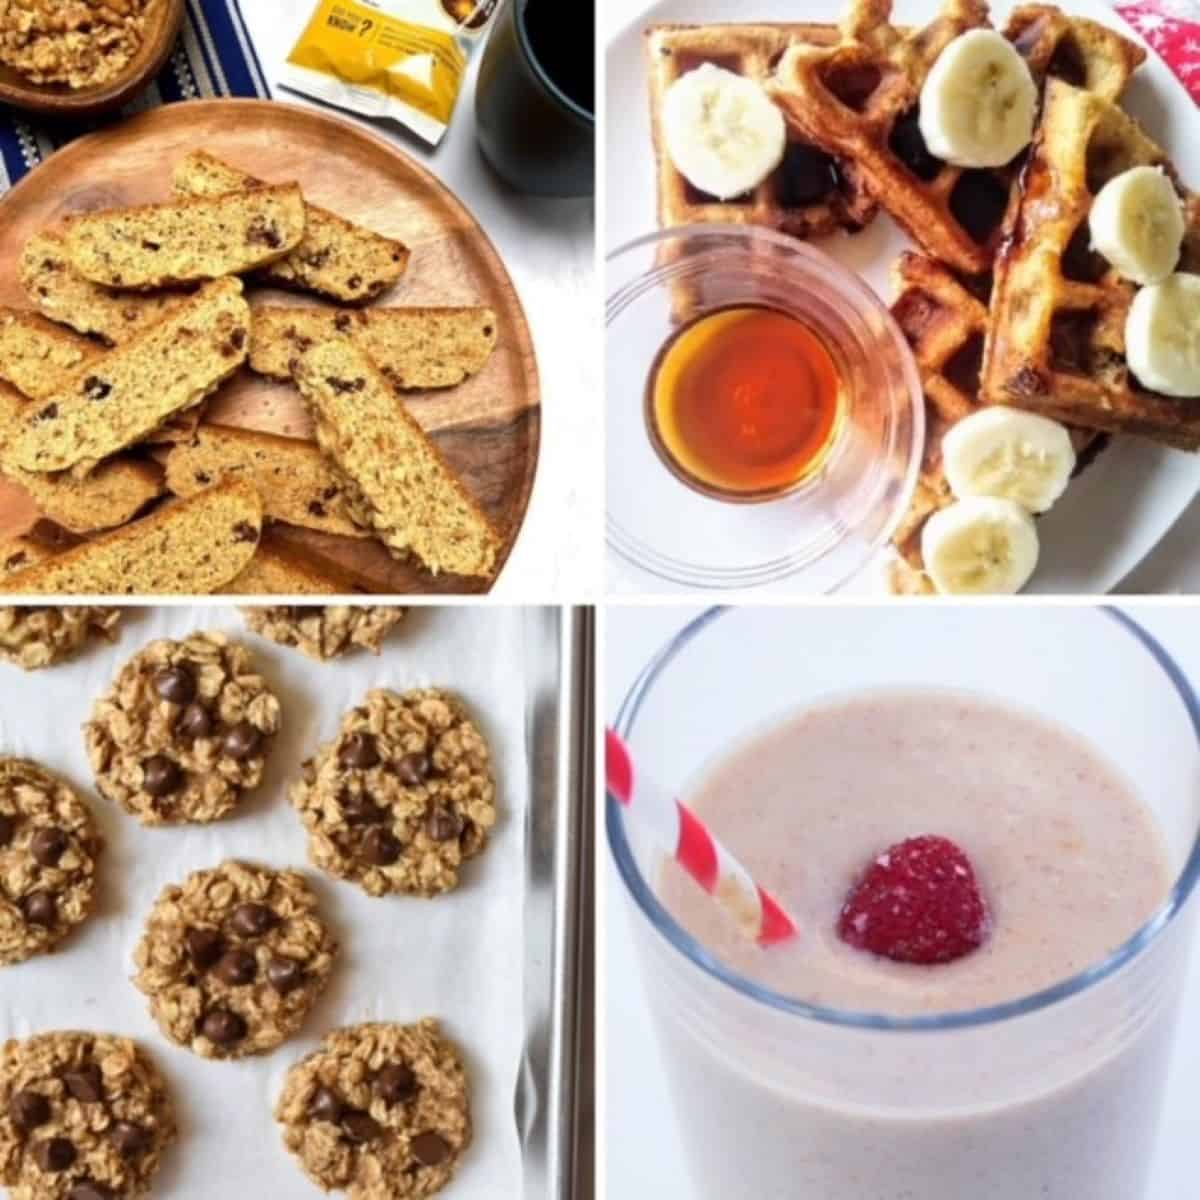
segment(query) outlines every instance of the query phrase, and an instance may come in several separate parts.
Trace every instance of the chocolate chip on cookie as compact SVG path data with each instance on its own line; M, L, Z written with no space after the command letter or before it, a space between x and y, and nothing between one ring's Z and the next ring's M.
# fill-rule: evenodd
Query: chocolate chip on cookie
M290 1068L274 1115L283 1127L284 1141L311 1180L325 1189L345 1189L353 1200L423 1200L442 1190L452 1179L472 1136L467 1076L459 1053L432 1019L413 1024L369 1023L340 1029L328 1035L317 1050ZM369 1192L357 1183L360 1179L372 1181Z
M308 829L310 859L330 874L356 882L374 896L395 892L432 896L457 887L461 865L483 851L497 814L489 748L462 703L440 689L422 689L400 695L386 690L371 691L363 705L346 713L337 736L304 765L302 776L291 788L290 797Z
M89 915L93 904L96 867L102 844L85 803L72 789L41 766L28 760L0 756L0 916L6 908L12 919L0 921L0 968L52 949Z
M36 1200L107 1200L144 1195L149 1190L165 1150L177 1132L165 1083L151 1060L136 1044L126 1038L82 1032L52 1032L21 1040L12 1040L0 1046L0 1110L9 1120L0 1119L0 1183L14 1195Z
M230 861L214 869L195 872L180 885L167 886L156 902L136 952L136 986L150 998L150 1011L167 1037L205 1057L232 1058L267 1052L296 1032L329 979L338 946L318 913L316 898L301 873Z
M278 701L254 666L248 650L219 633L197 633L181 641L161 639L150 644L124 666L110 690L97 703L85 730L87 750L101 793L147 824L214 821L233 810L244 790L259 785L280 717Z

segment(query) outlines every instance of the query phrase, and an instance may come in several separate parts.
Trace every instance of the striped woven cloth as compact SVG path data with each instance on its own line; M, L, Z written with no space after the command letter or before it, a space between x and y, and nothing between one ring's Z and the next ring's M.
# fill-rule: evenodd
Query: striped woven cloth
M43 125L9 108L0 107L0 195L64 143L103 124L141 110L177 100L222 96L267 97L270 92L247 31L237 0L186 0L186 13L181 36L170 60L153 84L122 112L97 121L71 125Z

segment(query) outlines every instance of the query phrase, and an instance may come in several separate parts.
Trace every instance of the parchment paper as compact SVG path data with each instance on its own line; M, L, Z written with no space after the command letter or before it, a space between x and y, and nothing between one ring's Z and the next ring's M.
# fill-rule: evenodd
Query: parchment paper
M521 1194L521 1159L512 1105L522 1043L524 809L530 781L524 734L527 686L521 609L413 608L376 658L362 651L322 664L249 633L235 607L127 608L117 645L95 643L74 662L30 674L0 663L0 753L32 757L64 775L89 800L105 839L96 912L55 953L0 970L0 1038L73 1028L122 1033L140 1040L166 1074L182 1129L152 1193L173 1200L305 1200L322 1195L284 1148L272 1111L288 1067L316 1046L324 1033L347 1022L438 1016L464 1052L472 1084L475 1139L446 1195L453 1200L496 1200ZM305 831L285 795L303 760L334 733L341 714L375 685L401 690L420 685L445 685L465 699L492 747L501 815L486 852L466 867L459 890L434 900L395 897L376 899L307 865ZM299 1035L267 1055L232 1063L205 1060L165 1039L149 1015L146 998L130 983L132 957L146 914L163 886L230 857L304 869L343 947L330 984ZM213 628L238 636L249 646L281 701L282 723L261 788L247 795L233 818L207 826L146 828L97 795L86 759L81 729L94 701L126 659L154 638Z

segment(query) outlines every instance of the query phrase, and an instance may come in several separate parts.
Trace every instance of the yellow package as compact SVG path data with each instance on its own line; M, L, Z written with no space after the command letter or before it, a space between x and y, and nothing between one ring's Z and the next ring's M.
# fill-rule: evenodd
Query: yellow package
M449 125L468 62L499 0L322 0L285 64L281 83L288 88L363 115L395 119L436 145Z

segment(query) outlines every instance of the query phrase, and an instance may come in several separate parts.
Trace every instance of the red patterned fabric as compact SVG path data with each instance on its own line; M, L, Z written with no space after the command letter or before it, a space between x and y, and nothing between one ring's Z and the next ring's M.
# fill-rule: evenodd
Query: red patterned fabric
M1196 0L1143 0L1134 4L1116 3L1115 10L1135 28L1181 80L1194 100L1200 105L1200 2Z

